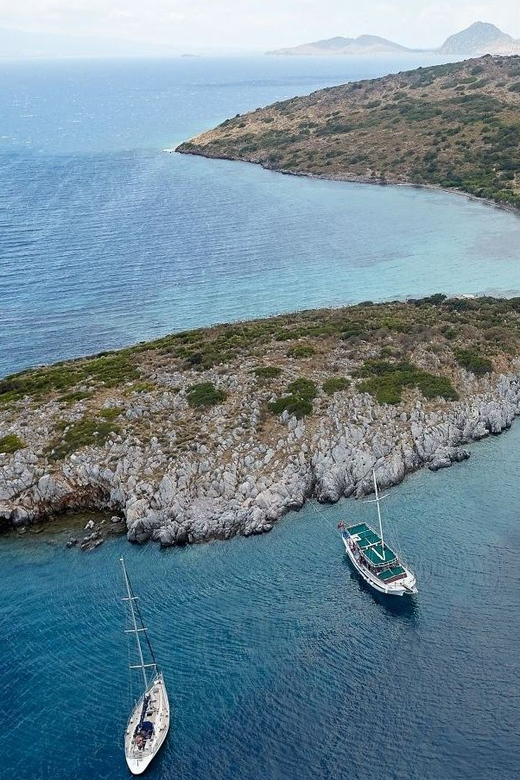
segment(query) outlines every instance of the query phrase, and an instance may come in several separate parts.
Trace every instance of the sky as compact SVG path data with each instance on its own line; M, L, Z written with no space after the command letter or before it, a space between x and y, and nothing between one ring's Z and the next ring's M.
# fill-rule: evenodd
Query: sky
M0 0L0 27L40 33L55 33L157 43L179 51L262 50L295 45L338 35L353 37L363 34L380 35L409 47L425 48L438 46L451 34L461 30L478 20L490 22L516 38L520 38L520 0L486 0L482 2L471 0L391 0L387 1L361 0Z

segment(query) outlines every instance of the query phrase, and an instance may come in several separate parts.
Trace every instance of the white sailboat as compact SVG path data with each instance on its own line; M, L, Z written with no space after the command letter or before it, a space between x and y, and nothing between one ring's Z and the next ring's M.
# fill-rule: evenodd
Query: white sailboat
M124 599L129 605L132 626L126 633L134 633L139 663L129 667L142 671L143 692L134 707L127 724L124 738L125 756L130 772L135 775L143 774L161 747L167 735L170 723L170 708L163 675L158 668L148 636L144 626L138 605L130 583L123 558L121 559L127 595ZM145 636L150 662L146 664L140 634Z
M417 593L416 578L412 571L404 565L395 552L384 542L380 506L381 499L379 495L375 471L373 471L375 497L372 501L376 502L379 525L379 535L365 523L360 523L347 527L344 522L340 522L338 527L342 529L342 537L347 554L353 566L367 584L378 592L388 595L396 595L400 596Z

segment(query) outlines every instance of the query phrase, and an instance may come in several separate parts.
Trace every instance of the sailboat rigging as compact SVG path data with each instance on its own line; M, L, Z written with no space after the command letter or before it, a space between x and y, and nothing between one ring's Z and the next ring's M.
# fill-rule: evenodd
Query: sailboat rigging
M143 692L132 710L125 732L124 741L126 762L133 775L142 774L160 749L167 735L170 723L170 714L169 703L163 676L158 667L146 628L143 622L137 598L134 593L130 582L123 557L120 557L127 596L122 599L128 603L132 627L125 632L134 634L138 659L139 663L130 665L130 669L142 671ZM145 636L147 653L151 662L146 662L140 635Z

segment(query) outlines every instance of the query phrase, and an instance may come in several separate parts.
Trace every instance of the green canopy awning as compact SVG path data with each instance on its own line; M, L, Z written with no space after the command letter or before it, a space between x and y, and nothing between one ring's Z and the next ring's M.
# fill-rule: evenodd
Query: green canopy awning
M346 528L348 533L358 545L363 554L372 565L377 566L388 565L397 560L397 556L394 551L385 544L384 547L380 536L371 528L365 523L361 523Z

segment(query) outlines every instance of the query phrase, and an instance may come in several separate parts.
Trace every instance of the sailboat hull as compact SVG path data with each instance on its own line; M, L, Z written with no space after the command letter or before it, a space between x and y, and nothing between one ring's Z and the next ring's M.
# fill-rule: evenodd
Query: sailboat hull
M134 775L142 775L159 751L166 738L170 724L170 708L164 680L162 674L158 674L145 691L135 706L130 716L125 733L125 756L129 770Z
M386 584L382 582L379 578L362 565L356 557L355 553L349 542L350 537L346 533L342 533L342 538L348 557L353 567L366 583L372 588L382 594L396 596L411 595L417 593L416 580L415 576L405 567L401 565L405 573L405 577L397 581Z

